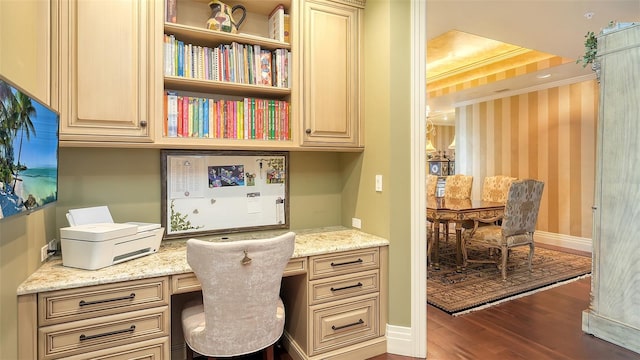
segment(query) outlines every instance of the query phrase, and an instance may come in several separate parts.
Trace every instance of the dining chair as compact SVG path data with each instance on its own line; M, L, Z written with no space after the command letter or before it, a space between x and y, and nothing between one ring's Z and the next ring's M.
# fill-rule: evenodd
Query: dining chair
M438 179L438 175L428 174L426 184L426 192L427 198L436 196L436 191ZM430 263L431 248L434 242L433 236L434 232L433 229L434 224L432 218L427 217L427 259Z
M494 176L488 176L484 178L483 182L481 198L483 201L496 202L504 204L506 201L511 183L518 178L502 175L496 175ZM487 223L469 220L462 223L463 229L467 230L472 229L476 226L485 226L490 224ZM500 225L500 220L498 220L496 224Z
M517 180L517 178L503 175L498 175L494 176L488 176L484 178L482 190L482 200L487 201L495 202L506 203L507 198L510 186L513 181Z
M507 261L510 248L529 245L528 267L532 272L532 262L534 251L534 233L544 186L544 182L532 179L512 181L506 201L504 214L501 225L492 225L480 227L476 226L473 230L465 232L462 247L464 264L471 263L495 263L501 271L503 280L506 280ZM475 243L493 249L500 249L500 259L493 259L491 255L488 259L468 259L467 243Z
M294 251L295 233L288 232L282 235L262 239L221 242L212 242L190 238L186 244L187 261L201 284L203 296L184 305L181 315L182 326L187 349L187 359L192 360L194 352L211 358L243 355L265 350L263 354L265 359L274 359L273 346L283 333L285 316L284 305L279 296L281 280L285 268Z
M446 178L444 194L445 202L447 198L448 199L470 199L472 190L473 180L473 175L454 174L456 175L451 175ZM444 222L444 231L445 241L448 241L449 233L449 222Z

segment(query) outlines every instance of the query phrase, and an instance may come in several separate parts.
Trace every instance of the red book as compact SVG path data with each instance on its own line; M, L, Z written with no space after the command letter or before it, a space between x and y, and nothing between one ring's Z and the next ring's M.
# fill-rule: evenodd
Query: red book
M177 101L177 108L178 112L177 117L177 136L179 137L183 137L183 96L178 96Z

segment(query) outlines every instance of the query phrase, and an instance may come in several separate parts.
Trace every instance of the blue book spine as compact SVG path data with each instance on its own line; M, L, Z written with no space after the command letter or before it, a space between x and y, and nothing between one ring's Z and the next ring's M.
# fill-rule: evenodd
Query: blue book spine
M207 98L203 99L203 136L206 137L210 137L209 132L209 105L208 107L209 102Z
M184 76L184 42L182 41L178 41L178 70L177 75L180 76Z

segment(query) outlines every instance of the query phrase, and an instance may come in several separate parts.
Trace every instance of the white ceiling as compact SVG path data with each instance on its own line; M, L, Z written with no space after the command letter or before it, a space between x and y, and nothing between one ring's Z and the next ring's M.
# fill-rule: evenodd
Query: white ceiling
M457 30L523 47L572 59L581 58L584 52L584 35L591 30L597 34L611 21L626 22L640 22L640 0L609 0L591 1L569 0L497 0L493 1L471 0L427 0L427 40L432 39L450 30ZM432 111L450 112L456 104L487 98L495 97L497 89L513 93L526 88L540 87L543 82L561 82L566 79L580 77L594 77L591 70L572 62L543 71L554 76L543 80L536 78L536 73L524 75L428 100Z

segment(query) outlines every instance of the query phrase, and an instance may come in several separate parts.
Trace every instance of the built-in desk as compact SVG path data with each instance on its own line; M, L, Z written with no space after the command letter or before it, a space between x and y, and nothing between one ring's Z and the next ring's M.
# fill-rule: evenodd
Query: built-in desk
M98 270L86 270L63 267L60 257L47 261L18 287L18 354L20 359L127 359L143 357L153 359L182 359L184 347L176 346L182 339L171 340L171 312L179 314L180 308L172 308L172 297L200 290L200 285L186 261L186 240L163 241L158 253ZM367 358L386 352L385 326L387 310L387 262L388 240L352 229L333 227L328 228L296 230L296 242L293 255L285 271L282 287L282 293L286 314L284 345L294 359L328 359ZM205 238L212 241L229 241L279 235L286 230L238 234Z

